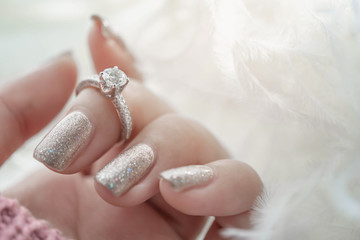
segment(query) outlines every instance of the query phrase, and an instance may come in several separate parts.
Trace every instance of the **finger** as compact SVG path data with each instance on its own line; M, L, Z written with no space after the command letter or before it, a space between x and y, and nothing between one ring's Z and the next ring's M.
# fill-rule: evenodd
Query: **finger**
M81 171L85 169L101 156L111 147L120 140L121 130L121 126L120 121L113 104L99 92L92 88L87 88L79 94L70 108L68 115L59 122L45 137L36 148L34 152L34 158L45 164L49 168L62 173L73 173ZM136 82L130 82L123 92L124 97L130 110L133 124L132 136L136 136L136 134L150 122L164 113L171 111L170 107L151 93L142 85Z
M220 233L221 227L217 222L213 222L213 223L209 229L206 234L206 237L203 239L210 240L225 240L221 235Z
M115 66L121 66L122 70L131 78L140 80L141 76L136 68L135 63L135 59L131 53L127 49L127 48L121 38L110 28L108 23L103 19L97 15L93 15L92 19L94 23L89 34L88 40L91 54L97 73L107 68Z
M76 79L76 67L71 54L67 53L33 72L12 81L1 88L0 93L0 164L8 158L25 140L39 131L61 110L72 92Z
M220 158L228 157L227 153L211 134L198 123L175 114L167 114L155 120L143 129L129 145L128 149L120 154L122 148L116 146L98 161L102 163L102 167L109 163L106 167L97 174L96 178L97 182L95 187L102 198L112 204L120 206L135 206L147 200L159 192L159 173L167 169L188 164L199 164L208 162Z
M81 174L75 174L70 176L66 176L46 171L38 171L19 183L16 187L8 189L1 194L7 197L15 198L25 207L30 210L35 217L48 221L54 227L60 230L67 239L103 240L116 239L169 239L174 240L181 239L164 218L149 204L144 204L131 208L121 208L109 205L98 197L93 187L93 182L91 178L85 177ZM28 239L56 239L50 237L42 238L37 237ZM17 237L16 239L26 239Z
M228 216L240 214L250 210L256 198L262 189L262 184L260 179L256 172L248 165L242 162L233 160L219 160L203 165L195 165L178 168L166 171L161 174L162 178L160 182L160 191L166 202L181 212L191 215L214 216Z
M165 202L160 193L159 193L146 202L159 212L169 225L180 235L181 239L199 239L198 237L203 230L207 223L209 218L205 216L190 216L182 213L173 208Z
M101 156L113 145L119 141L121 130L121 125L115 109L114 105L97 90L93 88L88 88L81 91L70 108L69 113L63 120L59 122L56 126L41 142L34 151L34 158L42 162L51 169L59 172L68 173L72 173L85 170L97 159ZM170 107L135 81L131 81L122 93L130 110L133 126L132 136L133 136L152 120L163 114L171 111ZM128 69L128 74L132 74L136 77L133 64L133 59L128 57L128 53L123 53L127 50L118 46L119 44L112 39L106 39L102 34L106 30L102 29L102 24L99 19L95 17L95 24L90 32L89 39L90 48L93 56L96 68L99 69L105 66L113 66L117 64L122 69Z

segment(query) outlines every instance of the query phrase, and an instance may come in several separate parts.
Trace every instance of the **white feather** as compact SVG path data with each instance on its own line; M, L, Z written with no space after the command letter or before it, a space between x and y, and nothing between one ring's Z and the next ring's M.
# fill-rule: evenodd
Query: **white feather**
M258 171L267 189L255 206L252 219L255 226L253 230L227 229L223 235L247 239L359 239L360 233L360 185L355 173L359 172L360 146L360 14L359 1L343 0L242 0L211 0L187 1L183 0L157 5L154 11L150 9L147 16L139 16L140 27L129 39L141 62L144 66L144 74L149 81L149 86L165 97L179 109L203 122L227 145L237 159L247 162Z

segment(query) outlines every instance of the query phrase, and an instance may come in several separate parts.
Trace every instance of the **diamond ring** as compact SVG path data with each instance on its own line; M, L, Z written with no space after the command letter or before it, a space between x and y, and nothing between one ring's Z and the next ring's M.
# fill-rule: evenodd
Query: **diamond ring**
M93 87L99 89L102 94L107 98L112 101L113 105L114 105L120 120L122 127L121 131L121 135L122 141L126 141L130 138L132 130L132 121L131 117L130 112L126 104L126 102L121 93L130 80L123 71L119 70L117 66L112 68L108 68L96 75L88 79L83 80L77 85L76 90L76 95L78 95L84 88L89 87Z

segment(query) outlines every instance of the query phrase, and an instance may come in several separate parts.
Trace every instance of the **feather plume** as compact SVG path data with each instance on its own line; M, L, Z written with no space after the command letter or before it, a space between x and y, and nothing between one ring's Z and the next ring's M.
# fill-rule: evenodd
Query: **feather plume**
M358 239L360 235L360 184L357 174L360 169L360 127L360 14L359 1L353 0L271 0L212 0L186 1L163 1L148 11L148 15L139 17L140 26L129 39L142 65L144 74L149 81L149 86L168 99L174 106L204 123L228 146L235 158L247 162L258 171L267 188L255 204L252 219L254 226L253 230L235 229L225 229L223 234L229 238L248 239Z

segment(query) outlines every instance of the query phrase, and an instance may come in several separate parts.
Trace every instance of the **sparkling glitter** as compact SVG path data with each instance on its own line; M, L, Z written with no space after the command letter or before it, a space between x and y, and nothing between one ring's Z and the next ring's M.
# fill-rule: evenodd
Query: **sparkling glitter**
M201 185L206 183L213 178L213 171L210 167L201 165L191 165L189 166L181 167L168 170L161 173L160 176L164 179L170 183L174 190L179 191L195 186Z
M117 95L116 97L112 99L112 103L113 103L117 111L118 115L119 116L122 128L121 129L121 135L122 139L127 140L130 138L132 130L132 120L129 109L123 96L121 95Z
M92 130L92 126L89 120L83 113L77 111L69 114L52 129L39 144L34 151L34 158L44 163L49 167L58 171L61 171L68 167L81 151L89 140ZM77 138L79 139L77 141L73 140Z
M120 195L128 190L142 178L149 170L153 163L154 159L154 154L152 148L145 144L139 144L129 149L122 153L99 172L97 174L95 178L97 182L101 184L109 190L116 196Z
M116 109L118 116L119 116L122 128L121 129L121 137L124 141L128 140L131 136L132 128L132 120L130 112L128 107L124 98L120 93L115 91L115 96L110 98L113 104ZM99 89L103 94L107 95L106 90L104 93L101 86L105 87L103 86L101 82L105 80L100 80L100 76L99 75L95 75L95 76L89 78L82 81L77 85L76 90L76 94L77 94L85 88L88 87L93 87ZM104 76L104 72L100 74L103 76L101 78L111 78L114 76L110 77ZM129 81L125 74L126 79L124 80ZM115 68L122 72L123 71L119 70L117 67L113 67Z

